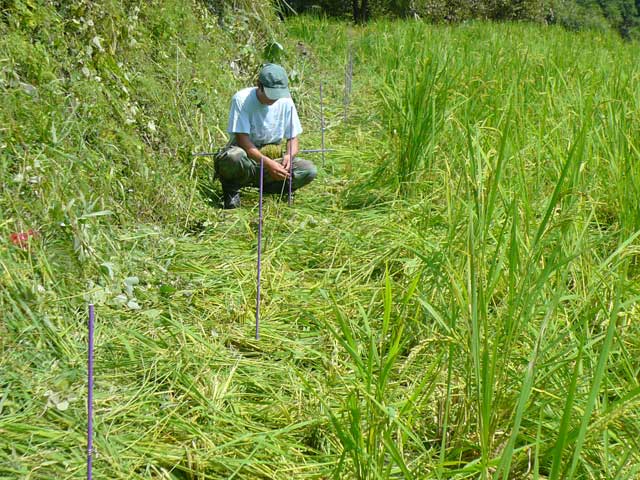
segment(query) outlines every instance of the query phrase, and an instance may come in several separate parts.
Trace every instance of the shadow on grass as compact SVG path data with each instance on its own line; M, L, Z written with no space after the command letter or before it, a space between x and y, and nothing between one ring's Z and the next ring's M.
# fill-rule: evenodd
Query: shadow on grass
M197 187L198 191L201 196L209 206L216 208L222 208L223 200L221 187L218 181L212 178L206 178L199 181Z
M396 191L389 186L380 185L378 181L365 180L358 183L352 187L341 192L339 196L339 202L341 207L346 210L356 210L368 208L394 201L397 196Z

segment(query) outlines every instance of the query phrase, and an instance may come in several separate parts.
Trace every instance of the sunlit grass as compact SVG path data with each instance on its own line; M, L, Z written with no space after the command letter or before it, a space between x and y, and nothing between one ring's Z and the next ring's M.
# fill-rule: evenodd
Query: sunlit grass
M154 102L153 111L165 113L157 135L116 127L110 110L78 110L43 87L39 103L25 99L19 85L3 84L3 118L22 128L30 114L38 131L9 134L1 130L0 174L7 187L0 195L1 236L33 226L42 232L25 251L3 240L0 261L0 478L78 478L84 474L86 411L86 302L97 304L95 478L309 478L386 479L394 478L629 479L639 475L638 307L639 147L637 140L640 79L634 48L614 38L522 25L427 26L420 23L379 23L356 29L323 19L299 18L287 24L291 52L299 40L312 54L286 58L300 76L294 86L305 128L303 147L319 147L318 85L324 81L328 147L336 148L316 182L298 193L294 209L269 197L265 205L261 341L253 340L257 193L243 192L243 209L228 212L209 207L202 193L210 190L206 164L193 163L187 153L221 141L226 98L236 86L226 77L216 81L199 49L185 35L184 56L164 58L172 70L140 66L140 97ZM353 45L354 77L348 123L342 124L342 85L347 41ZM218 92L173 87L181 67L208 81ZM188 99L204 94L217 127ZM135 154L139 142L149 151ZM186 139L176 152L175 138Z

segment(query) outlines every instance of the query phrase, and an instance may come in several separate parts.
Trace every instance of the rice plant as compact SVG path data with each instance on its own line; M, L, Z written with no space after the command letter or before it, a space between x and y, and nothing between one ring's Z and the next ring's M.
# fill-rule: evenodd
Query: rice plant
M444 119L446 115L450 84L454 74L448 70L449 64L446 52L434 52L430 55L425 55L419 36L420 31L410 30L411 34L394 45L402 55L387 56L384 68L384 81L376 93L380 100L388 139L389 156L385 170L381 173L387 182L393 177L402 193L411 193L424 177L425 172L429 172L432 163L437 138L443 127ZM417 63L410 69L406 69L407 59L414 59Z

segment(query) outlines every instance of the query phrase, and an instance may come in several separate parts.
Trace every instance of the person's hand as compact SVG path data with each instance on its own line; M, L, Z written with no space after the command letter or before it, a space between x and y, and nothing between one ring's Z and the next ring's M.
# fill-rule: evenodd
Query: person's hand
M273 160L264 157L264 167L267 172L272 179L277 180L286 180L289 176L289 170L279 163Z
M282 161L282 165L285 169L289 170L290 164L290 158L291 158L289 154L285 154L283 157Z

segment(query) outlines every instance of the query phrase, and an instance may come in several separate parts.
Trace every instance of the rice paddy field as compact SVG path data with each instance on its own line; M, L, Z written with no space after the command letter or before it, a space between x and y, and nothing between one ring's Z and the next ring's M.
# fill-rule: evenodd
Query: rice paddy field
M86 476L87 302L96 303L94 479L640 479L640 283L640 76L636 44L624 43L612 34L577 33L531 25L475 23L441 27L417 22L379 22L360 27L309 17L294 18L275 28L286 50L280 61L290 72L293 95L303 122L302 148L320 148L319 85L323 85L327 156L310 156L320 167L317 181L297 193L293 207L273 196L265 200L260 341L254 340L258 193L244 191L240 210L220 210L218 181L211 181L211 160L189 154L223 145L229 96L253 80L241 67L259 61L259 51L240 50L230 41L245 32L242 21L222 33L205 11L177 1L165 9L112 10L112 36L108 19L83 12L80 27L47 17L22 30L1 26L0 226L0 479L74 479ZM71 28L91 38L93 29L104 29L87 56ZM345 100L345 74L352 57L351 91ZM10 235L34 229L24 242Z

